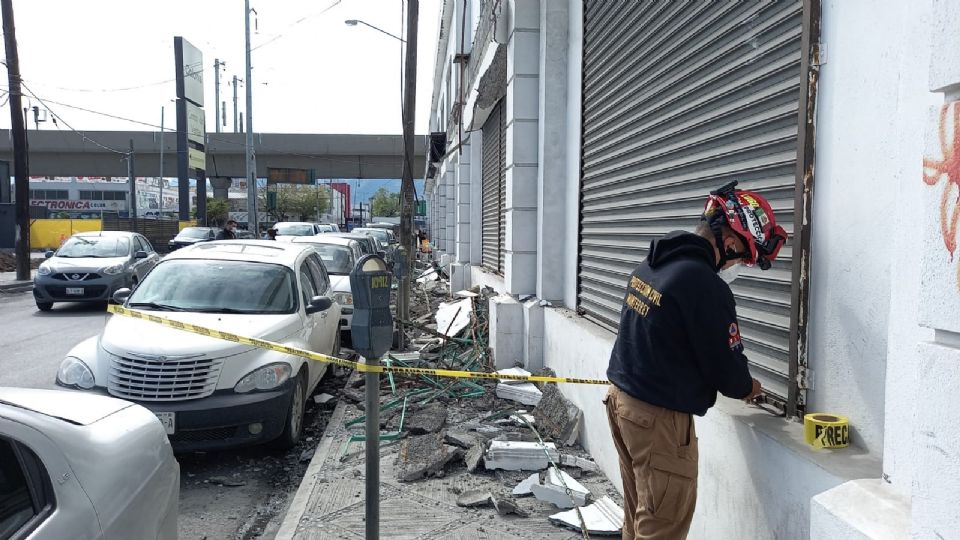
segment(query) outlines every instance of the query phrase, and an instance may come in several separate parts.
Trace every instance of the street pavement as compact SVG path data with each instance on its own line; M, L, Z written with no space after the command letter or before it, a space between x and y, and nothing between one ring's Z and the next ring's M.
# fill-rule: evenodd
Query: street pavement
M104 326L107 316L103 304L56 304L52 312L42 313L37 311L31 292L8 294L0 293L0 323L2 327L0 334L0 386L7 386L56 389L55 376L60 363L74 345L85 339L98 334Z
M280 452L262 448L177 455L181 470L179 538L186 540L241 539L272 538L286 510L288 500L295 492L331 413L308 400L303 437L300 444L290 451ZM56 304L51 312L44 313L37 311L31 292L0 293L0 386L57 389L55 378L60 362L74 345L101 332L108 318L104 304ZM332 392L343 386L343 380L329 375L320 385L318 392Z

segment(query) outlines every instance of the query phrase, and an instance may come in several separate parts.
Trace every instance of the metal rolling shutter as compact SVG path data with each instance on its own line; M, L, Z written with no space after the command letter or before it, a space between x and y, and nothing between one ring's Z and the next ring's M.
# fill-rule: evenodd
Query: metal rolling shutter
M645 256L651 240L675 229L691 230L697 223L707 192L734 178L741 188L757 191L771 200L777 219L792 236L770 271L745 270L733 286L744 341L752 372L776 398L788 397L789 347L794 204L798 141L798 113L801 77L802 2L619 2L584 0L584 13L581 226L578 303L582 313L606 325L617 325L628 275Z
M504 208L505 200L505 150L504 109L502 99L492 111L482 128L482 263L485 268L498 273L502 273L504 260L505 218Z

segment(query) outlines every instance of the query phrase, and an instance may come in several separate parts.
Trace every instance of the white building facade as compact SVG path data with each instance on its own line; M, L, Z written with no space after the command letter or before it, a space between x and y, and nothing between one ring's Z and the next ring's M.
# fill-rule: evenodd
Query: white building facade
M502 294L491 305L491 345L497 366L521 365L576 377L604 378L628 273L645 257L650 240L672 230L693 228L707 192L731 180L767 196L791 238L770 272L746 271L733 286L751 371L767 389L762 409L725 399L696 423L700 441L699 499L690 538L960 538L960 305L960 265L956 257L960 188L960 68L960 5L944 0L875 3L864 0L805 0L770 2L618 2L602 0L448 0L444 3L435 66L426 193L431 240L450 263L452 287L490 286ZM605 388L562 384L561 391L585 412L583 442L610 478L619 481L618 463L601 402ZM817 451L803 442L801 415L814 412L846 415L851 420L851 448Z

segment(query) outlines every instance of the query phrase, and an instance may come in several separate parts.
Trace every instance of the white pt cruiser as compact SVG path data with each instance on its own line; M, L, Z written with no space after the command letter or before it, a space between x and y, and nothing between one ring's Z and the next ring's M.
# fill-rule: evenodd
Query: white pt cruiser
M326 363L196 334L129 317L113 315L100 335L82 342L72 349L57 372L58 385L101 393L132 401L152 410L163 423L175 451L207 450L271 442L285 448L296 444L301 433L306 400L313 392L326 369ZM339 354L340 306L330 299L331 285L322 260L313 245L255 240L237 240L197 244L169 254L132 293L119 290L117 296L129 309L142 310L174 320L327 354Z

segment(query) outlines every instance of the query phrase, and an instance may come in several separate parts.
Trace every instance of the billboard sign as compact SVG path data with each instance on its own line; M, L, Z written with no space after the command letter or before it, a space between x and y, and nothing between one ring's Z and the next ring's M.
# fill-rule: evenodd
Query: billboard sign
M205 145L205 118L204 109L195 105L187 100L186 104L187 108L187 139L201 145Z
M203 63L202 52L183 38L178 36L175 40L176 78L176 94L178 98L185 99L200 107L204 106Z

